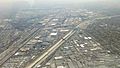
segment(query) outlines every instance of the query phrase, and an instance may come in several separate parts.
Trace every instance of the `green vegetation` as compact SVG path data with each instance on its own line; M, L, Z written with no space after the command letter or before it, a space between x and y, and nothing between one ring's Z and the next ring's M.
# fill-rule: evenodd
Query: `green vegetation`
M104 48L109 50L113 53L116 54L120 54L120 17L113 17L115 18L108 19L104 19L95 21L95 23L89 26L87 30L86 31L96 38L96 39L100 44L101 42L101 44Z

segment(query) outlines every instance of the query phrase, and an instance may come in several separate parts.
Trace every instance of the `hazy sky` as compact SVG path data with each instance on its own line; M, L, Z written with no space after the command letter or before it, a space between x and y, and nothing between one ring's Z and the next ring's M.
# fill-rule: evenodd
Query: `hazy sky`
M102 0L0 0L0 5L3 4L1 5L5 5L13 3L15 1L27 1L28 2L32 5L33 3L34 5L36 1L39 1L39 3L54 3L52 4L57 3L74 3L83 2L87 2L100 1L104 1Z
M81 2L86 1L104 1L102 0L38 0L41 1L83 1ZM1 1L35 1L33 0L0 0Z
M117 1L115 2L119 1L120 3L120 0L0 0L0 3L8 2L11 3L15 1L27 1L32 4L33 4L37 1L39 1L41 3L78 3L81 2L79 3L86 2L94 2L94 1L98 2L103 1L103 2L108 1ZM35 2L34 3L34 1L35 1Z
M103 5L107 5L104 7L109 6L115 8L116 8L116 5L119 9L120 5L120 0L0 0L0 13L2 14L6 14L10 12L11 11L12 11L13 4L18 3L19 4L19 1L27 1L30 5L31 3L31 6L35 4L40 4L37 6L41 5L50 6L48 5L61 4L59 5L64 4L66 5L70 3L71 5L69 6L75 6L73 5L77 6L81 3L85 5L85 6L88 4L84 4L84 2L88 2L89 5L91 1L91 4L97 4L101 3ZM18 5L18 6L22 6L23 5ZM18 1L18 2L14 2L17 1ZM17 7L17 6L13 6L16 7ZM2 16L1 14L0 16Z
M86 2L99 1L106 1L104 0L0 0L0 2L7 2L20 1L27 1L31 3L33 3L35 1L48 2Z
M78 3L91 2L99 2L97 3L101 2L107 4L107 3L112 4L116 3L115 4L117 3L118 5L120 2L120 0L0 0L0 6L3 5L7 5L11 4L15 1L26 1L30 3L32 5L36 3L43 4L52 4L50 3L54 4L58 3L56 4L66 3L64 4L69 3Z
M57 1L62 2L76 2L74 1L78 2L82 2L91 1L103 1L101 0L38 0L41 1L50 1L48 2L52 1L57 2Z
M71 3L75 2L73 3L78 2L87 2L100 1L106 1L104 0L26 0L31 3L35 1L38 1L42 3L43 2L50 2L50 3L52 2L55 3L53 2L58 3Z

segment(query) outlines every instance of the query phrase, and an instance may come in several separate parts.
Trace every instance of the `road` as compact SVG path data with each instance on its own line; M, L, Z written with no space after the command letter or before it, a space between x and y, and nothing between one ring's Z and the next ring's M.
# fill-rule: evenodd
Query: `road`
M73 30L72 31L67 34L67 35L62 38L64 39L62 39L55 44L55 45L45 52L42 56L38 57L34 62L33 60L33 64L32 62L31 64L26 66L26 68L30 68L35 67L39 64L41 63L48 57L57 49L66 41L64 40L67 40L77 31ZM21 42L19 42L21 43L16 45L20 45L18 47L14 47L10 48L7 49L7 53L5 52L1 54L0 55L1 59L0 57L0 67L4 62L5 64L5 60L6 61L13 55L23 46L25 45L23 44L26 44L30 39L34 37L37 32L39 32L39 29L37 30L31 34L25 39ZM100 19L104 19L109 18L116 17L120 16L120 15L115 15L117 16L110 16L106 17L96 18L94 20ZM80 25L75 28L77 28L83 26L81 23ZM89 25L88 21L87 24L88 24L87 27ZM83 29L88 28L86 27ZM85 27L86 25L84 23Z
M54 45L52 45L54 46L49 49L42 55L35 60L31 63L26 66L25 68L35 68L44 61L46 60L44 59L46 59L54 52L67 40L76 32L76 30L72 30L72 31L67 34L67 35L63 37L64 38L59 41ZM96 18L92 20L103 19L115 17L119 17L120 15L115 15L117 16L109 16L97 18ZM76 26L76 28L82 27L84 25L82 24L78 24L80 25ZM84 24L86 27L82 29L86 29L89 24L87 20L87 24L86 22L87 25ZM74 42L75 42L75 41L74 40ZM96 43L97 43L97 42L96 41ZM91 43L91 45L92 45L92 44Z
M35 68L36 67L44 61L46 60L44 59L46 59L54 52L67 40L73 35L76 31L75 29L78 28L83 26L84 25L83 24L80 23L79 25L75 27L76 28L73 30L71 31L60 40L54 45L52 45L54 46L49 49L42 55L34 60L34 61L27 65L26 66L25 68ZM87 26L89 25L89 23L87 22L88 25L86 25L86 27L84 29L88 27ZM108 17L101 17L104 18L110 18ZM98 19L102 19L100 18L97 18L95 19L94 20ZM86 24L87 23L83 22L85 23L84 26Z
M109 51L101 47L103 45L101 45L92 38L93 39L86 39L83 37L90 37L90 35L89 35L84 32L82 33L84 34L80 34L76 32L71 38L67 41L58 49L57 50L54 56L45 64L41 67L42 68L42 67L45 68L45 67L50 68L56 68L60 66L63 66L63 68L104 68L102 67L107 68L117 68L117 66L116 67L114 66L119 64L119 62L118 64L120 58L114 58L118 56L116 55L114 55L110 53L108 53ZM61 57L63 58L56 59L54 58L57 57ZM111 66L109 65L114 64L116 65ZM82 36L79 36L80 35ZM85 45L82 45L83 44Z
M66 35L63 37L64 38L60 40L54 45L49 49L42 55L35 60L31 63L24 68L35 68L36 67L44 61L45 61L46 57L47 58L54 52L67 40L77 31L73 30L71 31Z
M6 50L0 54L0 67L10 58L21 48L28 42L33 38L35 37L37 33L41 31L41 28L36 28L38 29L34 29L33 32L32 32L28 35L27 35L24 37L22 37L24 38L19 40L13 44ZM36 18L35 16L34 18ZM42 19L44 19L43 17ZM46 23L48 23L47 21ZM33 25L35 25L34 23ZM33 19L33 18L32 17L32 19Z
M39 29L38 29L35 31L23 40L21 42L20 41L18 45L18 43L14 46L9 48L4 52L1 54L0 55L0 66L2 66L2 64L3 64L12 56L22 47L29 41L34 37L35 37L35 35L41 30Z

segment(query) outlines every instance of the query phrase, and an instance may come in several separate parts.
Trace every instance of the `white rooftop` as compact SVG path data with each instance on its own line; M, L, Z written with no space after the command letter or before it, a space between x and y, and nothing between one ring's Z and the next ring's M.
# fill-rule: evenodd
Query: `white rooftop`
M62 56L55 57L56 60L64 58L62 57L64 56Z
M57 68L66 68L63 66L57 66Z
M52 33L49 35L57 35L57 33Z

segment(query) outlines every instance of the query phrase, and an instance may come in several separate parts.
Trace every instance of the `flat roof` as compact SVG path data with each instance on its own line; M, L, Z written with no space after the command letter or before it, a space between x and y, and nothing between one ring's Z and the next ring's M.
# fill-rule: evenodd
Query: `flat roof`
M52 33L49 35L57 35L57 33Z
M66 68L63 66L57 66L57 68Z

